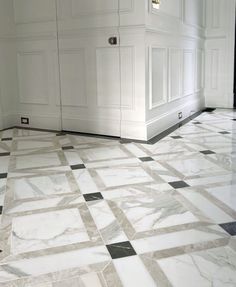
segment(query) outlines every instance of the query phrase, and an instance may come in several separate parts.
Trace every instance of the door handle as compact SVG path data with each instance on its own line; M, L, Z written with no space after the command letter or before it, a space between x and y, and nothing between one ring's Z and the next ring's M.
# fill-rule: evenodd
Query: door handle
M117 42L117 37L111 37L108 39L108 43L111 45L117 45L118 41Z

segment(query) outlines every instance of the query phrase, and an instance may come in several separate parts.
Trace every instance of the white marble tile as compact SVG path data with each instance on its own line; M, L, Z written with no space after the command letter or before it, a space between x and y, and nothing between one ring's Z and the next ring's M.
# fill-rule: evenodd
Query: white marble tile
M226 171L222 168L202 157L198 157L196 158L192 158L174 161L168 161L167 163L178 171L180 172L187 177L190 176L203 176L207 174L211 174L215 172L222 172Z
M225 212L222 210L209 200L198 192L198 190L190 189L180 190L178 192L182 194L189 201L195 206L206 216L214 223L220 224L230 222L235 220Z
M39 149L44 148L54 147L54 145L52 141L45 141L39 139L37 140L18 140L17 143L17 150L35 149Z
M5 157L0 157L0 173L7 173L8 171L9 164L10 160L10 157L8 156L3 156Z
M127 153L126 153L118 146L114 146L109 147L102 147L86 149L82 151L81 152L82 157L88 161L88 162L91 161L103 160L110 159L121 158L128 157Z
M119 198L114 199L113 201L117 208L122 211L124 215L132 225L136 232L142 232L150 230L156 230L161 228L165 228L189 223L198 222L199 220L193 213L185 208L181 203L176 200L171 196L162 192L155 191L153 192L147 192L145 191L140 194Z
M68 178L63 174L58 174L56 175L44 176L32 177L16 179L12 180L12 189L14 194L14 198L17 199L35 198L48 196L50 195L57 194L72 193L73 191L70 187L68 180Z
M98 192L99 190L96 185L91 175L88 170L84 169L79 169L81 170L74 170L73 173L77 183L80 189L80 190L83 194L92 193Z
M71 150L65 150L64 153L66 158L69 165L74 165L83 164L83 162L80 156L78 151L73 149Z
M216 240L220 238L228 237L228 234L222 230L219 226L210 226L206 229L192 229L181 231L163 234L155 236L143 238L142 239L132 240L131 243L134 248L138 254L142 254L155 251L159 251L173 248L183 246L189 245L196 244L201 242L204 243Z
M16 179L12 180L12 189L14 194L14 198L17 199L36 198L43 197L56 194L63 194L75 192L75 190L72 190L69 184L67 176L63 174L56 174L58 175L42 176L36 177L32 177Z
M63 270L82 267L86 268L89 265L98 263L107 262L111 261L111 258L106 247L104 246L96 246L96 247L81 249L73 251L67 252L62 252L57 254L49 255L42 256L33 258L22 259L6 264L2 264L0 267L0 282L4 282L27 276L37 276L50 273L57 272Z
M55 211L13 218L12 227L11 250L13 254L25 253L26 252L38 250L55 247L76 243L81 242L88 241L89 239L78 209L67 209L65 210Z
M41 153L43 154L28 155L20 156L16 156L16 169L36 168L43 167L52 166L56 166L61 165L61 163L57 153Z
M123 287L129 287L133 286L138 287L155 287L157 286L150 274L148 272L140 258L136 256L131 256L133 257L130 257L114 260L114 264L121 281L123 283Z
M110 244L120 242L128 241L127 237L123 231L112 211L108 205L105 201L94 201L96 202L92 202L88 203L89 209L90 212L101 235L105 244Z
M231 208L236 211L236 185L226 185L228 186L223 186L211 188L208 188L206 189L208 193L209 193L227 205Z
M0 206L3 206L5 196L6 188L6 181L7 183L6 179L0 179Z
M52 285L52 287L92 287L102 287L104 286L101 281L97 273L93 272L91 273L85 274L80 276L80 277L70 279L59 282L54 282Z
M128 143L130 144L126 144L124 145L127 150L129 150L129 152L131 152L134 156L139 157L146 157L149 155L146 153L136 145L133 143Z
M236 286L236 254L231 248L227 247L223 247L219 248L211 249L186 255L182 255L165 259L158 260L158 263L167 276L173 287L190 287L213 287L211 286L220 287L225 287L227 286L232 287Z
M148 175L141 167L134 166L130 166L128 167L118 167L104 168L98 169L96 170L98 174L104 183L106 187L123 186L121 185L135 184L149 182L153 181L153 178Z

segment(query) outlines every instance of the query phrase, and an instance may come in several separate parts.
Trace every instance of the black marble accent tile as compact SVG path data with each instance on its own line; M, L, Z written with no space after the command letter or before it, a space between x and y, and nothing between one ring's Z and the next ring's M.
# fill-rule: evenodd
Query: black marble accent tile
M83 195L84 197L87 202L89 201L102 200L103 198L102 194L99 192L97 193L85 194Z
M2 214L3 206L0 206L0 214Z
M207 107L209 108L205 108L204 112L211 113L215 111L216 109L217 108L213 108Z
M86 168L84 164L80 164L76 165L72 165L71 168L73 170L81 169L85 169Z
M112 258L113 259L117 259L132 256L137 255L133 247L129 241L125 242L123 242L111 244L106 246Z
M128 144L134 142L132 140L126 139L122 139L118 142L120 142L120 144Z
M236 236L236 220L235 222L225 223L224 224L220 224L221 229L222 228L232 236Z
M198 125L203 124L200 122L193 122L193 124Z
M142 158L138 158L143 162L155 161L154 160L154 159L150 157L140 157Z
M0 157L6 156L10 156L10 152L6 152L4 153L0 153Z
M225 135L226 134L230 134L232 133L225 131L223 131L221 132L218 133Z
M199 152L205 155L214 154L216 153L210 150L203 150L205 151L201 151Z
M9 141L13 140L13 138L2 138L1 141Z
M182 139L184 137L178 136L171 136L171 138L176 139Z
M72 146L64 146L63 145L62 150L70 150L75 148Z
M190 186L185 182L183 181L177 181L175 182L169 182L169 186L170 185L175 189L183 188L188 187Z
M0 173L0 179L7 178L7 175L9 174L5 173Z
M67 134L63 132L59 132L61 133L57 133L56 136L65 136Z
M232 119L232 121L236 121L236 119Z

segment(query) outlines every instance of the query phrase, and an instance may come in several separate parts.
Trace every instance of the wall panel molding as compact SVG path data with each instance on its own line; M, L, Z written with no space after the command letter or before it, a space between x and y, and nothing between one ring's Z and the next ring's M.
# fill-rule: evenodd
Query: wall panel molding
M61 49L60 52L61 84L62 102L63 106L83 107L87 107L87 87L86 66L85 49Z
M56 21L55 7L55 3L54 0L14 0L13 4L14 10L15 23L18 24L23 24L38 23L43 22Z
M169 48L169 74L168 72L169 79L169 86L168 101L170 102L178 99L181 98L182 94L183 72L183 53L182 49L173 48Z
M167 48L151 46L149 49L149 109L151 110L160 106L167 103L168 78L167 74L168 70L168 64L167 66L168 58L168 50Z
M49 101L49 93L48 72L48 68L47 57L45 51L21 51L17 53L18 82L19 86L19 100L21 104L36 104L47 105Z
M191 95L194 93L195 81L195 55L194 50L190 49L185 49L183 52L183 97Z

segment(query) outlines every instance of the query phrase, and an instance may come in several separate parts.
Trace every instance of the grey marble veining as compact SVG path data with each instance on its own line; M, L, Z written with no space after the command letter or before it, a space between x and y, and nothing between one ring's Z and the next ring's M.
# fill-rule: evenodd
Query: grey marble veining
M48 132L19 129L11 129L0 133L0 138L13 138L7 141L0 141L0 279L0 287L132 287L152 287L156 286L167 287L236 287L236 172L235 168L236 132L235 111L218 109L212 113L204 113L157 143L150 145L107 139L73 135L58 135Z

